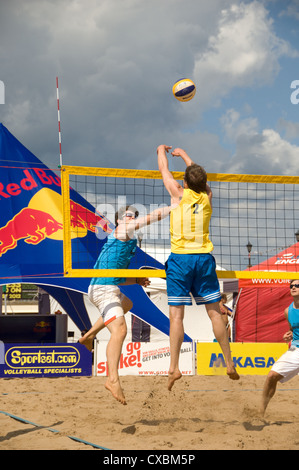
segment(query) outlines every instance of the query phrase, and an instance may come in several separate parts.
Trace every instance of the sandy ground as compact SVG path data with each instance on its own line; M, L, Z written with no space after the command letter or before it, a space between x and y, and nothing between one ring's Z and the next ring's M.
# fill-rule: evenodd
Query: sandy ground
M258 410L265 376L242 376L239 382L233 382L225 376L200 376L184 377L175 384L171 393L167 389L167 377L152 377L125 376L121 380L128 403L125 407L117 402L104 387L105 377L55 378L30 378L0 379L0 450L100 450L104 448L111 451L117 450L287 450L299 448L298 430L299 426L299 376L284 385L279 385L276 394L270 403L264 418L259 419ZM9 415L29 421L25 423Z

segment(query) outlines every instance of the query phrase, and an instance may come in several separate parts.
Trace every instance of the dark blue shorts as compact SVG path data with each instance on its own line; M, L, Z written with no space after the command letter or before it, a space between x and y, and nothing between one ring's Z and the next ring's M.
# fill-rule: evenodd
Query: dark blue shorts
M168 301L168 305L192 305L192 300L191 293L197 305L203 304L207 304L220 301L221 296L219 283L216 272L216 263L214 258L210 253L206 254L177 254L171 253L165 265L166 269L166 277Z

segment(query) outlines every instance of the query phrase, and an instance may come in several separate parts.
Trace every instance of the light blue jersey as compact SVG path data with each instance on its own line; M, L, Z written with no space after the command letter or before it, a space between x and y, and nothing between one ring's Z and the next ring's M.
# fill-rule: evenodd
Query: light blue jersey
M294 308L294 303L292 303L288 308L288 321L290 324L292 328L293 334L293 339L291 345L294 346L299 347L299 309Z
M133 238L126 241L122 241L114 237L115 229L108 237L107 240L102 249L98 259L94 265L94 269L127 269L131 259L135 254L137 243L137 239ZM125 282L126 278L120 278L112 277L106 278L96 277L91 280L91 285L117 285Z

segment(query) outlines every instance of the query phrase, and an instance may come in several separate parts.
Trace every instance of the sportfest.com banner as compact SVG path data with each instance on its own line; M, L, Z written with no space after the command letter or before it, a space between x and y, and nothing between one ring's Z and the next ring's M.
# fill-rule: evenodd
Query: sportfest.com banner
M85 346L78 344L49 344L45 345L39 344L6 344L0 341L0 377L13 378L20 377L52 377L75 376L88 376L92 375L92 356Z

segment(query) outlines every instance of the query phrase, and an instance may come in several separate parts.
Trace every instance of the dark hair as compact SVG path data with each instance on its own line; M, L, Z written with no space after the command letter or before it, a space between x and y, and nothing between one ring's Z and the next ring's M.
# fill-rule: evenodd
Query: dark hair
M188 188L198 193L207 191L206 190L207 178L206 170L205 172L204 168L197 164L194 163L187 167L185 172L184 179L188 186Z
M124 207L121 207L115 214L115 221L116 227L118 224L118 219L121 219L127 210L134 212L135 216L135 218L137 218L139 214L138 210L133 206L132 205L128 205Z

